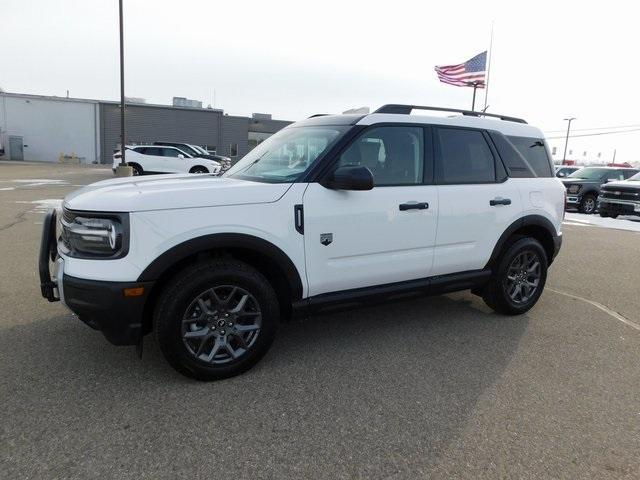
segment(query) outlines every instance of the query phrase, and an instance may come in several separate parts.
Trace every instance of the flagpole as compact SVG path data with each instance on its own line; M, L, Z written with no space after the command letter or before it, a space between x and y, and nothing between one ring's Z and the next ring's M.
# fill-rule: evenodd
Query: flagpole
M473 92L472 107L471 111L475 111L476 89L477 91L478 82L474 82L473 85Z
M488 57L488 62L487 75L485 87L485 92L484 105L483 112L487 110L487 102L489 90L489 85L491 65L492 55L493 36L494 30L494 21L492 21L491 28L490 43Z

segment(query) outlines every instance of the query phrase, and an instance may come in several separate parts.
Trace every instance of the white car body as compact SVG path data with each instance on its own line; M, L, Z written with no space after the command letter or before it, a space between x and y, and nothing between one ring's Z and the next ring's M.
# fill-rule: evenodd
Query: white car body
M195 169L202 170L197 173L208 173L216 175L220 173L221 169L220 163L212 160L195 157L178 148L171 146L147 145L137 145L135 146L127 146L126 151L126 162L130 165L139 165L144 173L191 173ZM117 167L121 161L120 152L113 154L113 170Z
M317 183L268 184L234 179L174 175L159 177L113 179L96 183L75 192L65 199L64 207L71 210L129 212L132 232L128 255L121 259L106 261L65 258L65 272L76 277L115 281L134 281L153 260L171 248L191 238L218 233L236 233L253 235L265 239L285 252L293 262L302 281L304 297L330 292L478 269L486 264L501 235L517 219L529 215L536 215L548 219L559 236L564 212L564 188L560 180L554 177L531 179L510 177L503 183L460 185L426 185L376 188L364 192L330 190ZM412 116L410 121L441 125L456 125L496 129L506 134L528 135L543 138L542 132L528 125L466 117L443 118ZM404 115L372 114L360 119L359 125L402 123L407 121ZM292 218L293 207L298 204L304 205L305 235L296 233ZM430 208L422 211L400 212L397 204L402 201L429 201ZM320 244L315 237L330 230L336 240L329 249ZM511 198L512 204L508 207L489 208L489 201L497 197Z
M265 327L257 324L234 324L233 315L262 315L259 310L242 311L252 293L245 290L235 310L228 307L231 298L241 289L265 286L263 306L274 305L283 316L345 302L350 304L414 292L436 293L469 289L499 313L520 314L532 307L543 291L547 270L561 246L565 188L555 174L542 132L521 120L503 116L498 120L479 118L475 111L454 117L414 116L402 113L408 106L389 105L385 113L313 117L287 127L259 145L221 177L183 174L112 179L89 185L65 197L56 232L53 212L46 216L39 262L42 293L49 301L63 300L84 322L101 331L115 345L134 345L164 320L171 326L157 330L166 359L183 374L209 380L243 372L226 368L251 348L249 335L241 344L222 343ZM194 336L204 338L191 360L176 359L167 348L188 349ZM226 283L212 287L206 275L226 276L220 282L234 282L243 275L251 275L244 287ZM54 281L47 266L50 256L57 259ZM223 301L215 294L215 288L231 289ZM214 291L215 308L200 297ZM173 171L172 167L153 166L156 171ZM192 329L178 336L187 322ZM128 153L127 162L134 162L137 157ZM201 350L215 336L204 355ZM188 165L195 159L178 159Z

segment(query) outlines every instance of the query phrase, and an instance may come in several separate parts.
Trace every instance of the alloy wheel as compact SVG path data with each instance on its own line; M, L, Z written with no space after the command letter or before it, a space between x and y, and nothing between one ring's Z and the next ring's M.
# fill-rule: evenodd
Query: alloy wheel
M584 203L583 209L584 208L584 213L591 213L595 211L595 200L591 198L587 198Z
M520 304L527 303L536 293L540 284L541 276L541 262L537 253L530 250L526 250L515 256L508 268L504 284L505 291L510 298L515 304Z
M254 296L241 287L232 285L220 285L212 288L198 295L190 304L186 310L182 320L181 333L184 345L189 353L199 360L211 364L224 364L237 360L246 355L255 343L260 332L262 321L262 314L258 303Z

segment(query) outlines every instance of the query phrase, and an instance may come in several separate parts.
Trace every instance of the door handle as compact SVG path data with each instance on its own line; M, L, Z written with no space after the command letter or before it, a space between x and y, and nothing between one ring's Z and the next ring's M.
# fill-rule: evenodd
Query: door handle
M428 209L430 205L426 202L408 202L399 205L399 210L402 211L410 210L415 209L421 210Z
M511 203L511 199L505 198L500 198L498 197L491 200L490 201L490 206L505 205L510 205Z

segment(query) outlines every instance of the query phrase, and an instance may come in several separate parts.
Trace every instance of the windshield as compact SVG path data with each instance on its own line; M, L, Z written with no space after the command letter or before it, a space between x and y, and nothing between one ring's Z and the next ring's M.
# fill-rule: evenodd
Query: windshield
M598 180L602 178L606 174L610 171L609 169L601 168L586 167L576 171L570 174L567 178L572 178L590 180Z
M202 147L195 145L188 145L199 154L203 154L208 155L208 152L203 149Z
M296 127L284 129L262 142L231 168L224 176L235 178L272 183L290 183L295 181L310 168L318 157L332 146L350 126L310 126L308 127Z

